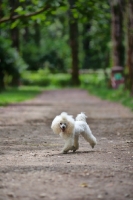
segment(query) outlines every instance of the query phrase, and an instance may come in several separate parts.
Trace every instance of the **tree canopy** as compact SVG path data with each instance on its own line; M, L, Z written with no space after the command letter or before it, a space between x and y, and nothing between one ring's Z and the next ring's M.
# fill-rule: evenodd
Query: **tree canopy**
M0 0L0 21L1 37L6 44L8 39L10 42L10 48L15 48L26 64L28 69L33 70L48 67L52 73L59 71L65 72L69 70L72 71L72 76L73 84L79 84L78 77L79 69L97 69L101 68L105 69L115 64L116 54L122 62L120 64L123 68L126 64L127 53L126 40L128 34L125 30L128 25L128 9L132 7L132 1L128 0L129 1L121 0L120 1L114 0L113 1L103 0L102 2L95 0L86 1L86 0L31 0L16 0L10 1L4 0ZM121 35L116 36L118 28L118 25ZM115 21L116 18L120 20L116 24ZM113 46L116 42L118 46ZM131 15L130 16L130 20L132 20ZM125 10L123 6L123 5L125 5Z

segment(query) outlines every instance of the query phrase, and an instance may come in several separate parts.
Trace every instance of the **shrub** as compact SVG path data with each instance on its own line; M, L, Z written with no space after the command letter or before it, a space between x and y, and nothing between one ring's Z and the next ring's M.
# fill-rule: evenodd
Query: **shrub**
M61 87L70 86L70 75L68 74L62 74L64 73L56 74L52 74L48 72L48 70L44 69L46 70L41 69L36 72L32 71L27 71L23 72L22 77L22 83L25 85L29 85L36 86L34 85L42 86L46 86Z
M20 79L20 75L24 69L25 70L27 67L27 65L26 64L19 54L16 49L12 48L11 45L10 40L5 39L1 37L0 38L0 87L1 89L5 87L10 84L15 86L19 84Z

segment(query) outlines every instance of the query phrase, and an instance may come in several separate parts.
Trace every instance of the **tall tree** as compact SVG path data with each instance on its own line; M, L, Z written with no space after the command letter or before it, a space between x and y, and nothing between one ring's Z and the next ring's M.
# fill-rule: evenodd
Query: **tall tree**
M17 27L15 27L11 29L10 32L11 32L12 46L18 50L19 50L19 28ZM12 0L11 2L10 0L11 12L11 17L10 15L11 19L15 14L15 10L18 6L19 5L19 1L17 0Z
M78 85L80 84L79 77L79 68L78 51L78 19L74 17L73 8L74 10L75 6L76 0L68 0L69 4L69 32L69 37L71 50L72 60L72 84L74 85Z
M113 62L113 66L123 66L124 64L124 54L123 37L123 20L122 5L124 1L122 0L110 0L111 8L112 24L111 30L113 46L112 53Z
M128 0L128 45L127 60L127 64L129 71L129 88L131 92L132 96L133 94L133 0Z
M85 53L84 57L83 68L86 69L87 69L89 64L90 58L89 52L90 50L90 39L89 34L91 26L90 22L86 22L88 23L84 23L83 28L83 36L84 34L83 41L83 45L84 55Z

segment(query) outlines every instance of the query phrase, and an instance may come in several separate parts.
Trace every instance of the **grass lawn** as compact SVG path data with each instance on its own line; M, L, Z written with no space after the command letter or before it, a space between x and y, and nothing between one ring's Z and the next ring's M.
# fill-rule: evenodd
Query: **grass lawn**
M81 80L82 84L81 87L88 90L86 91L90 92L89 93L99 97L102 99L108 100L121 103L122 104L127 107L129 107L133 112L133 98L130 94L128 90L124 89L124 86L120 86L118 89L114 89L108 88L107 83L106 83L103 75L102 74L100 75L85 75L81 76Z
M29 75L32 77L27 77L27 80L29 80L33 83L31 85L23 86L21 86L17 88L8 88L4 91L0 93L0 106L3 106L8 104L13 103L19 102L34 98L35 96L45 90L52 89L56 89L66 87L71 87L70 76L71 75L65 74L58 74L47 76L41 76L37 74L36 77L38 77L37 82L35 78L31 76L32 74ZM133 97L130 96L129 91L125 90L121 86L118 90L111 89L107 87L107 83L105 81L104 74L102 73L98 73L96 74L86 74L80 75L81 84L81 88L85 89L90 92L89 93L97 96L101 98L102 99L106 99L112 101L119 102L125 106L129 107L133 112ZM47 77L48 81L48 84L42 86L42 83L46 83L47 82L43 80L39 77ZM41 86L36 86L36 84L40 85Z
M21 102L22 101L34 98L35 96L44 90L44 88L33 86L20 86L22 87L14 88L8 88L0 93L0 106L4 106L11 103Z
M65 87L70 87L70 75L68 74L43 74L43 71L41 70L38 72L27 72L25 73L23 78L24 82L23 84L25 85L26 83L26 86L21 86L17 88L13 88L9 87L5 90L1 92L0 93L0 106L4 106L9 104L12 103L22 102L23 101L34 98L35 96L45 90L55 89Z

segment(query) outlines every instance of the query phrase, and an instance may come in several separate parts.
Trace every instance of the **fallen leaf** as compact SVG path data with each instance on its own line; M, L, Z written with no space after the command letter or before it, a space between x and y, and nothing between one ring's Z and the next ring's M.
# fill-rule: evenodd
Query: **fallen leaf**
M83 183L79 186L84 187L88 187L88 184L87 183Z

